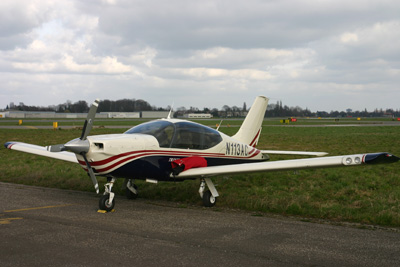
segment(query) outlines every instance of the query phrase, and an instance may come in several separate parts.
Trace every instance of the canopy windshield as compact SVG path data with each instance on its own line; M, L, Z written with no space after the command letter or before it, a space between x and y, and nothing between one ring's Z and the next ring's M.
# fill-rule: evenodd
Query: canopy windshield
M174 124L170 122L161 120L159 121L153 121L141 124L132 128L125 132L125 134L133 134L135 133L152 135L153 136L158 140L160 147L170 147L171 142L174 135L175 129Z
M152 135L157 139L161 147L166 147L186 149L197 149L202 150L210 148L216 145L222 141L222 138L218 132L211 128L198 124L187 121L185 121L174 123L167 121L159 120L157 121L153 121L141 124L130 129L124 134L133 134L135 133Z

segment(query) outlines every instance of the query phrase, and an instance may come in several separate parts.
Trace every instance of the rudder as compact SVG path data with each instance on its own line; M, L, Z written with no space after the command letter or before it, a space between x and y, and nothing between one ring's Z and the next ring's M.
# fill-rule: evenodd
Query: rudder
M258 96L255 100L249 111L249 112L239 130L233 137L235 139L239 141L254 147L257 145L258 141L261 131L262 125L267 107L269 99L264 96Z

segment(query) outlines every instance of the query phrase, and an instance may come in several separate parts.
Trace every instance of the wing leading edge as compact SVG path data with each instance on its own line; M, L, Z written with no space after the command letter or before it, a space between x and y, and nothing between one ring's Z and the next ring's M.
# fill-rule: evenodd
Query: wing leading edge
M250 163L218 166L190 169L175 176L176 179L185 178L208 177L225 174L251 173L258 172L279 171L284 170L331 167L350 166L356 166L366 164L374 164L391 163L399 161L400 158L388 153L370 153L366 154L360 154L325 157L275 161L255 163Z
M328 154L327 152L318 152L300 151L288 151L270 150L260 150L262 154L270 154L287 155L296 155L313 156L324 156Z
M64 151L55 153L53 152L47 151L46 147L19 142L8 142L3 145L8 149L24 152L33 154L47 157L66 161L74 163L78 163L78 161L74 153Z

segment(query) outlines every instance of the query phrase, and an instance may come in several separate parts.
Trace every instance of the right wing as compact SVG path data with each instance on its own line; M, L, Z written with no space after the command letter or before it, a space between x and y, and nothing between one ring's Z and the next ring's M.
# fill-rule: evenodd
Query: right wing
M325 157L301 159L285 160L261 162L237 164L205 167L194 168L184 171L179 174L174 176L171 173L171 177L178 178L194 178L209 177L218 175L233 174L245 173L264 172L299 169L316 168L338 167L343 166L357 166L367 164L393 163L400 160L400 158L388 153L369 153L367 154L359 154Z
M260 150L262 154L270 154L287 155L296 155L313 156L324 156L328 154L327 152L318 152L300 151L288 151L270 150Z
M78 163L78 161L74 153L65 151L61 152L53 152L47 151L46 147L30 144L19 142L8 142L3 145L8 149L15 150L33 154L52 158L66 161L74 163Z

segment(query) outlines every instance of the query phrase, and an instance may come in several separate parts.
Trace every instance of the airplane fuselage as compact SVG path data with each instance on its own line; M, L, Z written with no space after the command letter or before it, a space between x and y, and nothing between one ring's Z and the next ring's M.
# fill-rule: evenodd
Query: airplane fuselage
M101 135L87 137L90 143L90 148L86 156L96 175L140 179L152 179L162 181L176 180L171 175L171 162L178 159L190 157L201 157L207 160L207 166L213 166L264 161L269 159L257 149L234 139L209 127L189 121L172 119L163 119L145 123L132 128L123 134ZM77 158L83 169L87 170L84 158L77 153Z

